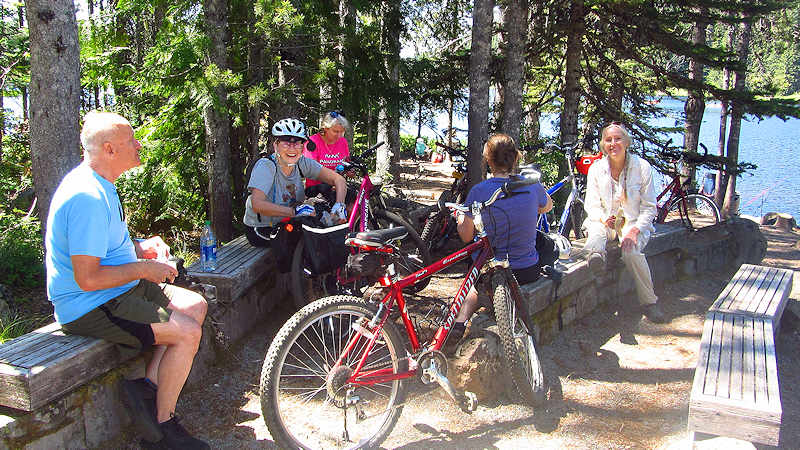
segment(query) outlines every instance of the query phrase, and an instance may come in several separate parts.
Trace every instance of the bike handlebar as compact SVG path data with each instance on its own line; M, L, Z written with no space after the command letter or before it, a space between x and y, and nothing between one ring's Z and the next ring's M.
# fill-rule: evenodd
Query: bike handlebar
M436 146L440 147L446 151L452 156L458 156L465 157L464 150L462 149L457 149L446 145L437 141L435 144Z
M495 190L487 201L479 203L479 209L483 209L491 205L496 201L503 198L507 198L520 193L518 190L523 187L540 182L540 178L537 173L516 181L507 182ZM444 206L452 210L465 212L470 211L470 206L445 201Z
M351 155L350 160L343 163L336 167L336 172L342 173L354 168L360 169L363 175L368 172L364 159L368 157L384 144L384 141L380 141L363 152L362 152L360 156Z

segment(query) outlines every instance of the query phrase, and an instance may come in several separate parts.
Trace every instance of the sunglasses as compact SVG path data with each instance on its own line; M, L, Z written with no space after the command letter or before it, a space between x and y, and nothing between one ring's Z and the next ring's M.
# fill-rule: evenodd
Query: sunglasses
M332 111L329 113L330 117L331 117L335 119L341 117L342 115L340 112L336 111Z
M286 138L278 138L277 141L281 143L285 143L290 145L294 145L301 144L305 142L305 139L300 138L296 137L290 137Z

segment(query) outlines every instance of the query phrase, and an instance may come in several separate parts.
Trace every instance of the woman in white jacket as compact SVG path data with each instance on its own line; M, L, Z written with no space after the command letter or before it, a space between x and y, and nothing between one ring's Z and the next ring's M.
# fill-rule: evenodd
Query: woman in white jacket
M632 139L624 126L618 123L613 123L602 130L600 148L605 156L589 168L585 203L586 219L584 223L588 235L584 249L590 252L589 267L597 275L605 268L606 243L608 239L619 239L624 264L634 277L637 294L645 316L652 322L662 323L666 320L657 302L649 267L643 251L654 229L653 220L656 214L656 196L650 163L627 151Z

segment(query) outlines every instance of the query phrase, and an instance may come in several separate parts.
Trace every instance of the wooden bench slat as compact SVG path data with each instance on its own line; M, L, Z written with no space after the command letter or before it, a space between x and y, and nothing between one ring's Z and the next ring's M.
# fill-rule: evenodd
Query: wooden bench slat
M744 354L743 335L745 331L744 320L741 316L733 316L732 354L731 374L742 374L744 365ZM742 391L743 385L743 381L742 376L732 375L730 385L730 398L738 400L743 400L743 395Z
M708 361L708 367L704 384L704 393L710 395L716 395L720 362L720 352L722 333L722 328L723 324L721 320L713 320L713 324L712 333L710 337L710 351Z
M753 311L751 308L751 302L756 299L758 293L761 289L762 284L766 282L769 274L769 270L762 270L758 267L756 267L747 282L745 287L734 297L730 301L727 309L731 311Z
M774 336L773 324L769 322L764 322L766 351L766 369L768 382L767 383L767 392L769 404L778 406L776 411L779 415L782 413L780 401L779 382L779 377L777 365L776 349L775 345Z
M755 379L755 402L758 404L763 403L767 403L769 399L767 394L766 377L766 347L763 332L763 321L753 319L754 338Z
M782 276L779 285L773 293L772 298L767 302L767 306L762 314L772 317L780 317L782 313L792 289L793 277L793 271L787 271L782 271Z
M748 277L753 270L755 266L743 264L735 274L732 279L720 294L710 308L711 311L721 310L727 307L731 299L738 295L742 288L746 283Z
M719 353L720 357L719 370L717 376L717 384L716 395L731 398L730 389L731 367L733 356L732 348L733 326L733 316L722 315L722 322Z
M741 293L733 304L731 309L736 310L747 311L755 313L760 303L766 295L767 290L772 278L776 272L768 268L759 268L759 277L751 282L747 290Z
M756 372L755 365L755 349L753 321L743 319L743 368L742 377L743 387L742 398L744 401L755 402L755 376Z
M704 391L706 378L708 373L710 353L711 353L711 344L710 339L701 339L701 344L698 358L699 360L695 374L691 394L692 396L701 395ZM710 336L713 330L713 320L707 320L704 321L703 337Z
M46 344L26 355L22 355L11 362L13 365L30 368L41 364L44 360L52 359L52 355L66 352L74 348L85 345L95 338L91 338L80 336L71 336L68 338L50 340Z

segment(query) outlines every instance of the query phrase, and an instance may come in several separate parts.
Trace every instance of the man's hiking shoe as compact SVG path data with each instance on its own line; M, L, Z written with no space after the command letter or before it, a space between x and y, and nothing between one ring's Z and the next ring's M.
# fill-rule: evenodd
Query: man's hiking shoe
M458 345L461 341L465 333L466 328L466 324L462 323L456 322L453 326L448 335L445 343L441 350L447 357L451 357L455 355Z
M135 427L139 434L146 440L150 442L158 442L164 437L156 418L156 388L154 384L145 378L140 378L133 380L122 380L121 385L121 397L128 410Z
M651 322L656 323L663 323L667 322L665 314L657 303L645 305L643 307L643 313L646 318Z
M164 437L158 444L163 448L175 450L185 449L200 450L210 449L209 444L190 435L186 429L180 424L178 417L172 417L171 419L160 424L161 429Z
M599 277L603 274L606 265L604 256L598 252L592 252L588 258L588 266L590 270L595 277Z

